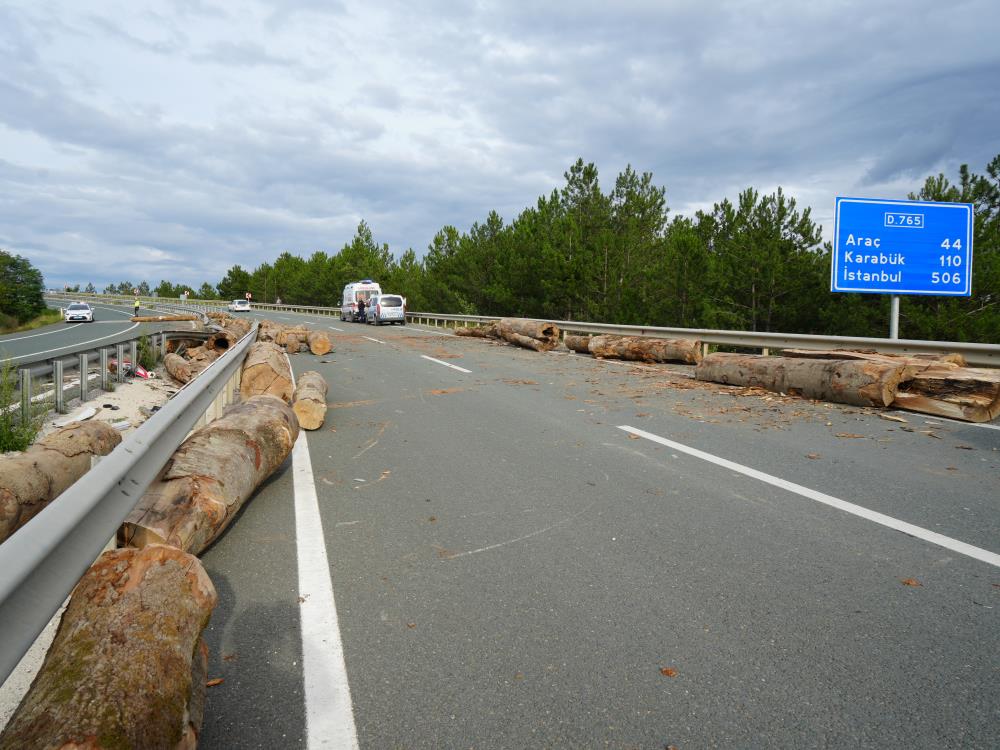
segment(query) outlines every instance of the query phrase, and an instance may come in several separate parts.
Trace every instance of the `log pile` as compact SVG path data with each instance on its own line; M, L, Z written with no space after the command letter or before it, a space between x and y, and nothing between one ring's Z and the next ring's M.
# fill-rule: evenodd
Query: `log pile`
M262 321L258 334L258 341L272 342L285 349L288 354L296 354L307 349L314 355L325 355L333 349L327 333L302 326L285 326L270 320Z
M1 750L33 748L195 748L201 727L204 709L207 650L201 637L218 597L199 559L172 547L154 544L141 550L123 549L105 552L77 584L38 675L0 736Z
M959 354L918 354L896 355L865 351L788 349L779 357L715 353L708 356L696 369L696 379L735 385L752 385L778 392L801 395L805 397L864 406L892 407L971 422L986 422L1000 417L1000 370L967 367Z
M500 337L497 326L497 322L495 321L483 326L479 326L461 327L454 330L455 335L467 337L475 337L491 339L499 339Z
M107 456L122 440L120 432L103 421L74 422L43 438L22 453L0 458L0 542L4 541L90 469L92 456Z
M293 395L292 406L301 428L308 430L315 430L322 426L327 409L326 397L327 393L327 383L317 371L307 371L298 376L295 390Z
M194 321L199 320L199 316L191 314L172 314L170 315L148 316L134 316L130 318L130 322L163 322L186 321Z
M514 318L505 318L482 327L464 328L459 328L455 330L456 335L496 339L541 352L552 350L558 346L560 337L559 328L553 323Z
M565 334L564 343L568 349L581 353L589 353L589 347L592 336L588 335Z
M167 544L193 554L201 553L222 533L257 487L281 465L290 453L300 429L294 411L279 398L263 395L250 398L227 409L221 417L191 434L177 450L126 519L119 533L119 543L141 548L151 544Z
M588 350L596 358L614 358L632 361L655 362L679 362L689 364L698 364L702 358L701 341L686 339L663 339L650 337L607 335L589 337Z

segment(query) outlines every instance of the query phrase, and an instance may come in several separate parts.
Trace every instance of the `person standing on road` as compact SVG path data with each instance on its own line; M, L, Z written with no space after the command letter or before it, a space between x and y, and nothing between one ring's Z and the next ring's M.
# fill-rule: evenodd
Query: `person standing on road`
M364 298L359 298L357 303L358 313L358 321L365 321L365 313L366 303Z
M138 318L140 306L140 301L137 297L134 302L134 316Z

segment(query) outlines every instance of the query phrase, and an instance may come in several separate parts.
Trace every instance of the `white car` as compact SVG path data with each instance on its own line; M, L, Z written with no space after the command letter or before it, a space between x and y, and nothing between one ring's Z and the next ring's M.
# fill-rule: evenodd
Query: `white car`
M94 322L94 317L93 310L89 304L81 302L75 302L68 305L64 311L64 319L66 323L75 322Z
M405 299L401 295L389 294L381 294L372 298L366 311L366 322L377 326L389 323L398 323L402 325L406 325L405 310Z
M228 306L228 310L231 312L249 312L251 308L249 300L243 299L234 299Z

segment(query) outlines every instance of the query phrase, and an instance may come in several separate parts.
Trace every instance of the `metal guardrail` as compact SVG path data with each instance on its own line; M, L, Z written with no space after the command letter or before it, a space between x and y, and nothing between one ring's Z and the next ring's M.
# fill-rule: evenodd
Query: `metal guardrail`
M970 365L1000 367L1000 345L962 342L853 337L767 332L745 332L720 330L620 325L573 321L545 321L555 323L563 333L606 334L696 339L702 341L706 348L710 345L734 346L759 349L768 354L771 349L806 348L826 350L839 349L869 349L884 353L896 354L953 352L962 354ZM455 315L415 312L408 313L406 317L414 322L435 325L439 322L450 323L454 326L487 323L500 319L500 317Z
M0 643L0 682L4 681L130 512L171 455L200 419L212 417L213 404L233 397L246 351L256 338L257 324L247 335L182 389L164 406L99 463L100 470L90 471L0 545Z

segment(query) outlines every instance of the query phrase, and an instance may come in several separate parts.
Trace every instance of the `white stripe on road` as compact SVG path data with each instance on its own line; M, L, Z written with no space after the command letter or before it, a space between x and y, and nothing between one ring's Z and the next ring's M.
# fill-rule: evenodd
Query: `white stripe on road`
M351 698L327 553L306 436L304 429L299 435L292 452L298 573L306 719L307 749L330 748L358 748Z
M619 429L637 436L786 490L898 531L1000 568L1000 555L989 551L871 510L728 460L627 425L620 425Z
M361 337L363 338L370 341L381 344L385 344L385 342L377 339L366 336Z
M471 371L455 365L425 355L420 356L425 359L441 365L460 371L464 373L471 373Z
M344 330L342 329L331 326L328 326L328 328L335 331L344 332Z
M79 349L87 345L96 343L100 341L122 335L132 330L141 324L135 322L132 326L117 333L99 338L67 345L43 351L11 358L5 361L13 362L18 360L50 353L66 349Z
M42 333L38 333L24 336L0 339L0 343L4 343L37 337L70 330L85 323L76 323L71 325Z

